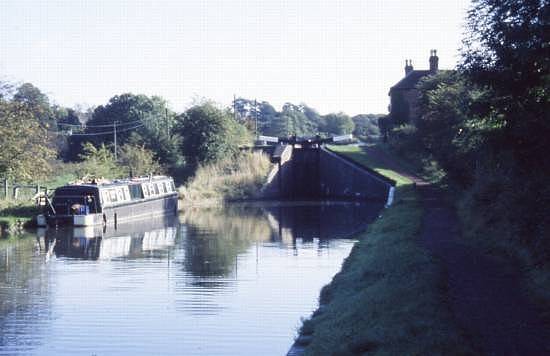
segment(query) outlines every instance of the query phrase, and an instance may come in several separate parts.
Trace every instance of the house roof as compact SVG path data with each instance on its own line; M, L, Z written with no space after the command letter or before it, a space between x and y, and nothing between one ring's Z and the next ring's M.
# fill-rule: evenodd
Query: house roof
M390 88L390 92L396 89L414 89L420 79L428 75L433 74L428 70L414 70L409 72L406 76L393 86Z

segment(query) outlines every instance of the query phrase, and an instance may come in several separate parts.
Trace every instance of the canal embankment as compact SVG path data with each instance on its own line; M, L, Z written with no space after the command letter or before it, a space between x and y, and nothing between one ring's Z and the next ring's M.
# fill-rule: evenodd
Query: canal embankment
M479 354L500 355L547 354L550 350L550 335L543 307L536 304L530 296L528 283L519 265L484 248L484 243L464 239L462 232L463 228L455 207L445 190L413 175L407 174L391 156L376 147L333 148L343 155L381 170L385 169L408 178L415 187L411 196L399 186L395 205L382 213L382 217L363 234L339 273L321 293L319 310L303 325L297 344L308 344L298 353L313 354L352 354L370 351L374 354ZM418 212L414 217L406 212Z
M296 341L289 354L319 355L372 353L379 354L475 354L476 350L468 336L458 324L448 302L447 277L437 258L418 243L424 228L425 206L413 180L393 170L381 161L364 154L360 148L345 148L329 147L330 150L371 168L377 172L396 181L395 203L390 207L382 211L380 217L364 232L357 235L358 241L343 264L341 270L321 292L319 299L319 307L310 318L304 321Z

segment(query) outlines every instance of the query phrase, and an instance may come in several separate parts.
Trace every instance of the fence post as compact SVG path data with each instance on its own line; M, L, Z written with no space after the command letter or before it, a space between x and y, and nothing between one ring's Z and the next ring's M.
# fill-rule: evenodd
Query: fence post
M3 184L4 190L4 199L7 200L9 196L9 193L8 180L9 179L5 178L3 183L5 184Z

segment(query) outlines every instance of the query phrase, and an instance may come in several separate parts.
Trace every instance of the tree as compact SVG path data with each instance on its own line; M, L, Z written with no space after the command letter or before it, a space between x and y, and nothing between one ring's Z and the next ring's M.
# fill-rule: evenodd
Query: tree
M468 36L464 42L461 67L474 83L492 89L492 99L486 104L492 111L488 117L496 126L502 128L502 146L496 149L511 149L525 172L536 166L544 166L550 168L546 142L550 132L550 121L548 117L550 106L549 94L550 88L550 50L548 37L550 22L550 0L542 0L504 1L500 0L474 0L473 5L468 14Z
M265 135L272 136L281 137L289 135L289 131L290 132L287 118L282 116L281 113L277 112L272 105L266 102L262 102L259 111L259 129L261 133Z
M10 102L0 99L0 176L15 180L26 181L31 181L45 177L50 171L50 166L49 161L55 157L55 151L43 144L48 141L47 131L42 127L28 106L18 102Z
M548 114L550 110L550 49L549 44L550 0L474 0L468 15L468 35L465 40L460 67L472 82L491 92L482 108L480 118L477 123L491 128L476 173L476 180L473 185L475 208L483 209L488 198L499 197L498 201L488 213L491 224L505 227L503 234L510 233L532 249L542 262L550 257L550 241L548 237L550 223L542 207L550 204L550 189L547 183L550 161L547 142L550 135L550 122Z
M323 116L323 123L321 127L321 131L326 133L330 135L337 135L350 134L354 129L354 123L349 116L343 113L334 113Z
M125 169L125 176L141 176L153 173L161 173L161 166L155 159L153 152L143 146L138 146L127 144L122 146L119 153L119 162Z
M0 80L0 100L3 100L8 101L11 97L13 93L14 88L12 83L5 81Z
M216 108L212 102L206 102L196 105L187 110L184 114L178 117L179 123L179 132L182 138L181 148L187 162L193 165L215 161L219 159L236 153L239 145L250 141L250 135L244 126L234 120L232 114L228 111Z
M462 73L453 71L442 71L437 74L423 78L418 84L419 94L419 101L418 105L420 116L417 121L417 151L424 151L439 164L454 181L464 186L472 183L475 175L475 163L486 145L493 129L490 125L485 124L481 116L484 112L479 109L486 101L489 93L481 89L469 81Z
M384 115L366 114L355 115L351 118L354 124L353 135L366 138L376 138L380 136L380 129L378 125L378 119Z
M83 177L94 178L118 178L124 176L124 174L118 165L111 150L109 149L103 144L97 147L90 143L87 142L83 144L82 151L79 158L82 160L81 166L81 170Z
M285 103L280 114L279 122L282 129L281 136L288 136L292 135L301 136L313 136L318 132L317 125L309 121L307 116L302 112L302 107L289 103Z
M25 83L18 87L13 97L13 100L26 106L40 121L45 122L50 119L52 113L50 107L49 101L47 96L43 93L36 87L30 83Z
M310 107L303 103L301 104L300 105L300 109L304 114L309 122L310 122L312 127L314 127L316 132L313 133L316 134L319 130L319 126L321 125L322 121L322 116L314 109Z
M165 100L157 96L148 97L144 95L127 94L113 96L105 106L100 106L95 109L92 117L86 124L84 133L88 136L75 136L71 138L71 147L81 146L82 142L89 141L95 145L106 144L112 144L114 140L114 124L117 124L117 144L122 145L130 142L135 145L143 145L154 152L156 157L163 163L170 164L176 162L179 143L179 137L173 134L173 129L176 122L174 113L169 109ZM75 152L72 158L76 158L79 152Z

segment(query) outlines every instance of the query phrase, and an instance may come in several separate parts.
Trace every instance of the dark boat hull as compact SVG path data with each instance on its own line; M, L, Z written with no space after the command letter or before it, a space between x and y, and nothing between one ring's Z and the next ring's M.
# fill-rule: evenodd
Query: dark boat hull
M103 208L103 211L95 214L79 215L50 215L38 218L39 225L60 226L87 226L106 225L115 226L121 223L150 219L167 215L177 215L178 201L177 193L163 196L135 201L128 202L123 204ZM40 220L44 220L42 225Z

